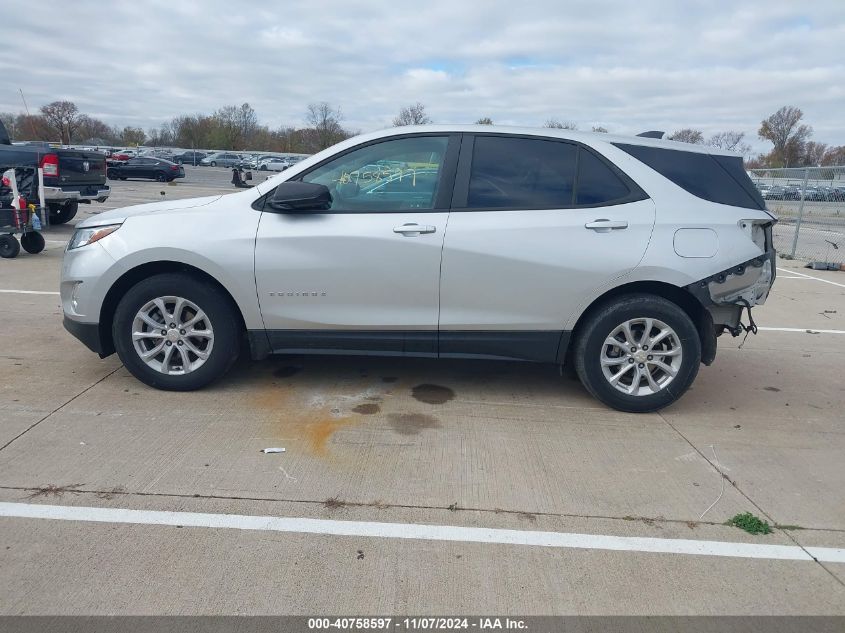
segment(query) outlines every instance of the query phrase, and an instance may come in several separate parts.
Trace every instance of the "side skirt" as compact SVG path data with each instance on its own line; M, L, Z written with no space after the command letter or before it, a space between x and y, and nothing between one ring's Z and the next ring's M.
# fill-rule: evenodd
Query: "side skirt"
M358 355L493 359L550 363L563 363L572 332L564 331L404 331L322 330L249 330L248 335L252 357L257 360L272 354Z

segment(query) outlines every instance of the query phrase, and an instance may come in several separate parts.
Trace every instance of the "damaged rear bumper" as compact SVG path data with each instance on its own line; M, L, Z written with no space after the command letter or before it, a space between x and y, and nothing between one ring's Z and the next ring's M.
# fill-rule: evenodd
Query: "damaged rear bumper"
M756 331L751 314L751 308L765 303L776 276L776 254L774 248L770 246L764 254L720 272L687 286L687 290L696 297L712 317L716 337L727 330L734 336L750 330ZM747 309L750 323L749 327L742 325L741 318L743 309Z

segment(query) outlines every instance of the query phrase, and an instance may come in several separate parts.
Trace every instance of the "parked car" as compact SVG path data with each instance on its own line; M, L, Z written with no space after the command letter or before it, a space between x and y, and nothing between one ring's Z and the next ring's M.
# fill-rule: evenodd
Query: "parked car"
M763 194L764 199L783 200L786 192L785 188L781 186L777 185L773 185L768 188Z
M783 197L784 200L801 200L801 187L796 185L788 185L784 188Z
M19 144L13 145L4 124L0 120L0 174L4 171L3 165L22 167L43 168L45 197L49 212L50 222L54 224L66 223L76 216L79 203L105 202L110 195L110 188L106 183L106 158L103 153L85 150L54 148L47 143Z
M65 327L101 357L116 352L130 373L154 388L173 390L198 389L221 377L234 363L246 338L253 359L273 353L376 354L453 358L488 358L572 364L587 390L607 405L628 412L654 411L677 400L692 383L701 365L715 360L717 335L743 333L742 314L765 302L774 279L773 217L744 171L741 157L715 148L637 137L504 127L491 132L474 126L417 126L377 132L349 139L252 188L231 195L167 201L113 210L85 220L77 227L63 259L61 291Z
M290 167L293 163L286 158L272 157L264 160L259 163L258 169L264 171L276 171L278 172L283 171Z
M195 151L188 151L174 155L172 161L180 165L187 164L196 166L200 164L202 160L208 156L207 153Z
M226 153L220 152L210 154L200 161L200 164L204 166L210 166L214 167L218 166L229 167L237 166L241 160L240 156L234 153Z
M182 166L167 160L149 157L135 157L122 164L108 167L107 174L110 179L126 180L130 178L137 179L152 179L161 182L168 182L178 178L185 178L185 172Z
M251 169L259 169L260 163L266 160L276 158L274 155L268 154L259 154L252 157L249 162L248 167Z

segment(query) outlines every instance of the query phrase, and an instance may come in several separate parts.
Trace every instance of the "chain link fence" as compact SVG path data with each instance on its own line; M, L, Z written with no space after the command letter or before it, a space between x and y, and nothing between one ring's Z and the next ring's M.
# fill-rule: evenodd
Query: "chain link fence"
M774 229L774 242L779 255L812 262L842 265L845 261L845 166L828 167L753 169L748 172L766 201L767 207L780 220Z

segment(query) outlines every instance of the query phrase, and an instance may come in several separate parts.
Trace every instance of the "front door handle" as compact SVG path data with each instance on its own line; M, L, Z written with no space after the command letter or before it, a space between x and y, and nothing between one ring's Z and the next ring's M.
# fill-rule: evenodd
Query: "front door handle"
M628 227L628 222L624 220L597 219L593 221L585 224L585 228L593 230L597 232L607 232L614 230L624 229Z
M436 232L436 227L431 225L421 225L414 223L409 223L403 225L394 227L393 232L405 235L406 236L413 236L421 234L428 234Z

